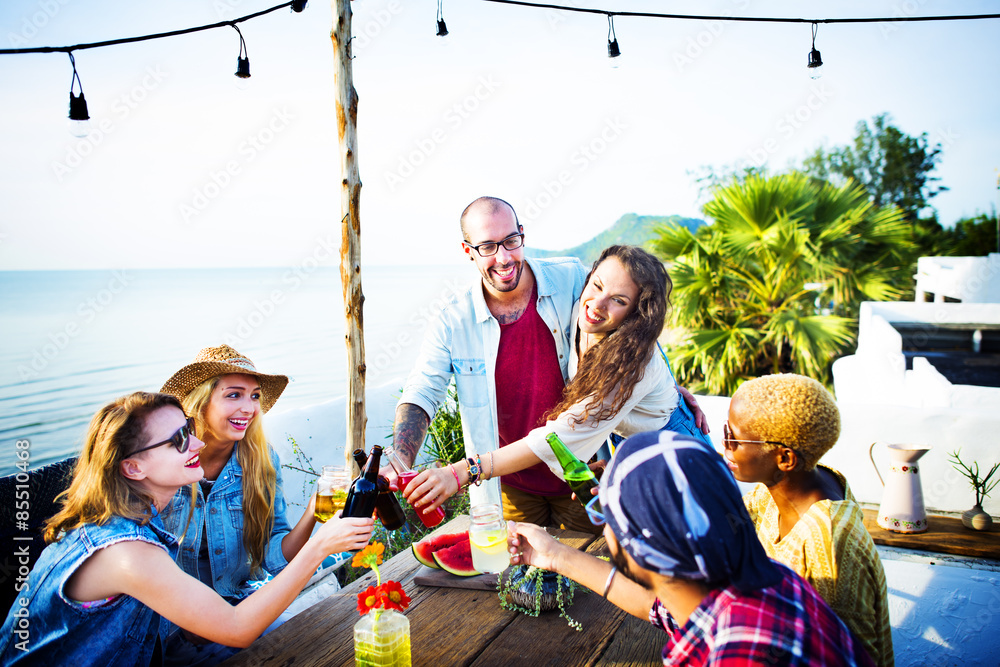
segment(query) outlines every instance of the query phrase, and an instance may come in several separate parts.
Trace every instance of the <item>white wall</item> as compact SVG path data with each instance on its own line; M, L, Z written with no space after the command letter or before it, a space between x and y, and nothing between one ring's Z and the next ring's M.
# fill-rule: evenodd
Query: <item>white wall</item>
M921 302L925 301L925 293L933 294L936 301L943 301L944 297L959 299L964 303L1000 303L1000 253L991 253L985 257L922 257L918 259L915 300Z

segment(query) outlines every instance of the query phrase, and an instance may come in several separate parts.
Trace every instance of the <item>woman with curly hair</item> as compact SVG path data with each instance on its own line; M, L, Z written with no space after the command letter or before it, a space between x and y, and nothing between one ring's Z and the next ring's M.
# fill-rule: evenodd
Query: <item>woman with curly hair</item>
M728 419L724 429L724 457L736 480L758 484L743 498L759 538L768 556L787 565L809 582L858 638L877 666L894 665L884 570L872 539L863 524L863 515L843 474L817 462L837 442L840 432L840 413L830 392L814 379L794 374L776 374L753 379L741 385L731 400Z
M0 665L145 665L151 662L162 617L213 641L236 647L248 646L294 600L324 558L332 553L360 548L368 541L372 528L371 519L351 519L324 525L273 580L235 606L179 568L175 560L179 542L161 521L176 492L185 493L204 476L199 457L206 447L193 433L193 424L175 397L138 391L104 406L92 419L68 490L61 495L62 509L48 521L45 533L46 547L36 563L0 631Z
M544 437L553 431L581 459L587 462L613 433L624 437L641 432L668 428L709 442L695 425L669 369L657 352L657 338L663 330L671 285L666 269L656 257L636 246L615 245L605 249L593 267L574 310L569 365L570 382L565 386L561 401L545 417L546 421L529 432L525 437L481 458L479 481L517 472L544 461L556 476L562 479L562 469ZM444 468L425 471L406 487L407 500L420 509L434 508L475 478L468 464L454 464ZM510 489L502 486L505 515L510 520L536 522L536 518L511 510L520 504ZM572 526L577 529L594 529L584 517L585 526Z
M191 494L178 492L164 521L168 529L183 535L178 561L184 571L200 579L228 599L238 601L253 593L258 581L281 571L306 543L315 525L313 498L295 527L288 525L278 457L266 441L260 416L273 406L288 383L287 376L258 373L252 361L227 345L201 349L194 361L176 372L163 386L162 391L180 399L186 412L194 417L198 437L206 443L200 459L206 474L195 490L193 506ZM199 637L183 631L171 633L166 644L167 664L209 664L227 656L225 648L205 645Z

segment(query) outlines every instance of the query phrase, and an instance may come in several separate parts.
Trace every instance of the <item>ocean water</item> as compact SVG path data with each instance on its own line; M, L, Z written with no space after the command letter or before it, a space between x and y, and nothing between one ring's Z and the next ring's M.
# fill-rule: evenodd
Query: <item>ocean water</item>
M3 332L0 348L0 476L16 472L15 441L29 440L30 469L77 453L90 419L99 407L116 397L135 390L156 390L202 348L226 342L251 359L261 372L287 374L292 380L274 409L305 407L346 394L347 380L343 299L338 267L286 268L0 272L0 326ZM403 382L415 360L425 328L449 296L475 279L475 272L465 265L441 267L372 267L363 269L364 321L368 388Z

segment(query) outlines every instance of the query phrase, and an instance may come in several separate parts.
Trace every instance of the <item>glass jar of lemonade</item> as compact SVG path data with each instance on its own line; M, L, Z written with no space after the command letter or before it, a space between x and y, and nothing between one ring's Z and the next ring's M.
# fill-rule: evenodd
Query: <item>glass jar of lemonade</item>
M343 509L351 480L350 476L344 466L323 466L322 474L316 483L317 493L315 511L315 517L320 522L325 522L333 517L335 513Z
M471 523L469 531L473 567L481 573L501 573L511 564L507 545L506 527L502 515L500 504L483 504L475 506L470 509L470 517Z

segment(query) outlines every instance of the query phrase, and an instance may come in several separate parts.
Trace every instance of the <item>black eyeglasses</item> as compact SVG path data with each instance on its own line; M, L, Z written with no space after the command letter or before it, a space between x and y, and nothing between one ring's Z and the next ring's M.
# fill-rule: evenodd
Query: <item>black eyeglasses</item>
M475 249L481 257L487 257L495 255L498 251L500 244L508 251L512 251L522 246L524 233L516 233L499 242L488 242L477 245L473 245L467 242L463 242L471 248Z
M195 427L195 417L189 417L184 425L179 428L169 439L135 450L128 456L133 456L139 453L150 450L163 445L169 444L175 447L179 453L183 453L188 450L190 443L190 436L193 435Z
M775 441L769 441L765 440L761 441L755 440L743 440L732 438L732 432L729 426L728 422L725 422L723 428L724 444L731 443L756 444L771 444L789 448L790 449L795 449L786 444Z

